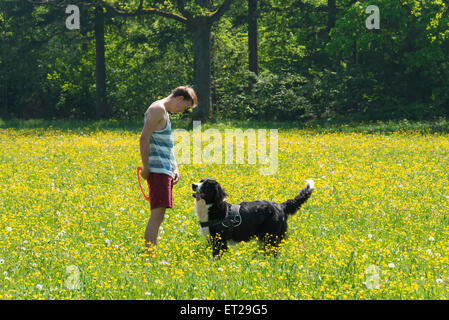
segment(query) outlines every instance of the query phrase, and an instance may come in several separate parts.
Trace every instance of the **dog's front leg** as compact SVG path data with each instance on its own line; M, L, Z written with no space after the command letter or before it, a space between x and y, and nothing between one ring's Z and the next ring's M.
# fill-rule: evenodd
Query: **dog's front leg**
M220 234L216 234L212 239L212 249L213 257L220 257L228 248L227 241L224 240Z

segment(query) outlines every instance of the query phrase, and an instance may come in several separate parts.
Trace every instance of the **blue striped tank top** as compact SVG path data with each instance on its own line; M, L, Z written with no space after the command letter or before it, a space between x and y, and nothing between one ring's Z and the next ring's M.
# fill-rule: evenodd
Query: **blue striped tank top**
M154 131L150 138L149 171L156 173L161 173L169 175L173 178L173 174L175 165L174 150L174 140L171 127L171 123L167 111L166 114L166 127L163 129Z

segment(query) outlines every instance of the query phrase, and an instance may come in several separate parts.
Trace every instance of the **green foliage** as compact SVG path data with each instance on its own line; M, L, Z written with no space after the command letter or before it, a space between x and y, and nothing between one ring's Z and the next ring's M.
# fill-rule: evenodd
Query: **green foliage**
M337 18L335 28L327 32L327 1L259 0L259 77L248 74L247 1L233 1L228 13L213 26L212 53L212 100L215 117L222 118L236 117L243 118L288 120L331 119L431 119L449 114L449 12L447 1L437 0L417 1L413 0L337 1ZM25 1L0 1L0 117L91 118L95 116L95 47L93 7L82 6L86 1L73 1L81 8L81 31L68 31L64 24L66 16L63 8L50 5L34 6ZM193 47L191 30L174 20L154 15L119 17L107 11L105 19L107 101L113 118L140 119L151 102L170 93L175 86L193 83ZM205 15L223 2L214 2L213 7L207 7L207 1L187 0L185 9L194 16ZM367 5L377 5L380 10L380 30L366 30ZM144 7L152 7L180 15L175 1L144 0ZM140 1L110 0L106 2L123 10L136 10Z
M305 96L305 89L308 82L306 78L291 74L284 75L280 76L272 73L266 72L258 76L249 72L245 72L239 76L244 79L251 79L255 83L250 86L245 82L235 87L235 90L220 100L220 109L223 116L232 118L249 119L279 120L283 121L290 120L301 120L312 115L312 106L309 100Z
M349 67L342 70L342 77L354 77L371 81L371 86L363 85L363 82L356 82L357 90L354 96L364 98L359 100L358 105L362 106L366 100L364 111L368 117L379 118L374 114L381 113L383 118L407 117L420 119L431 116L431 109L434 116L444 113L448 103L447 96L441 93L447 92L449 75L448 60L449 50L443 39L447 37L448 23L445 4L438 0L422 2L414 1L397 1L379 0L374 3L370 1L360 1L348 6L343 15L337 21L337 25L331 32L331 40L325 48L335 63L342 61ZM380 10L380 30L367 30L364 23L367 16L364 9L371 4L377 5ZM352 65L361 65L356 68L351 68Z
M191 40L187 37L185 27L160 17L148 16L133 20L125 21L119 17L113 19L117 26L112 25L107 27L106 36L106 49L108 92L108 102L112 107L112 117L136 118L142 118L147 107L154 101L170 94L171 90L181 84L189 84L193 83Z

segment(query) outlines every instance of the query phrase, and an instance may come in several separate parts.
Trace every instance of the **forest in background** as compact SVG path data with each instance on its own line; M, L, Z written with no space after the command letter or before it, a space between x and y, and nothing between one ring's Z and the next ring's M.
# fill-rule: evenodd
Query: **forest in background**
M192 116L202 119L248 119L285 121L332 120L381 120L394 119L427 120L449 116L449 0L388 0L364 1L342 0L177 0L70 0L0 0L0 118L89 119L104 118L127 119L143 119L144 112L153 101L168 95L174 87L187 84L193 86L199 95L200 105ZM68 14L64 11L69 3L80 7L80 30L68 30L65 24ZM367 29L366 21L370 14L365 11L369 5L376 5L380 12L380 29Z

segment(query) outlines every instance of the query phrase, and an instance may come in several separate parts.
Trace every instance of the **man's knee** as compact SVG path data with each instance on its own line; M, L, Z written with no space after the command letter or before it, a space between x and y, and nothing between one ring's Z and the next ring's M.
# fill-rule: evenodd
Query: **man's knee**
M159 207L161 208L152 209L151 212L150 220L154 220L155 222L159 222L160 224L163 220L165 215L166 208L164 207Z

